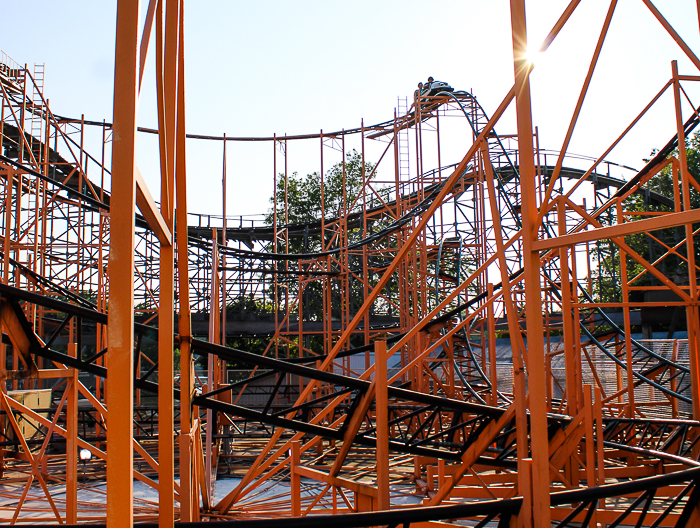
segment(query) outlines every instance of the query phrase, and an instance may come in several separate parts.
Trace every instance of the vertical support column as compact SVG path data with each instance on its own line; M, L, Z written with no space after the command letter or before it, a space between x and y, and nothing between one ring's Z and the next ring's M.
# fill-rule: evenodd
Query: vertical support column
M158 363L159 372L158 383L158 425L159 429L158 442L159 470L159 527L174 526L174 438L173 434L174 428L174 345L173 341L174 327L174 262L173 245L160 247L160 283L158 320L159 324ZM163 215L172 232L174 230L172 225L173 211L171 210L169 216Z
M194 489L192 477L193 444L191 435L192 425L192 411L191 400L193 388L191 349L191 321L189 299L189 287L187 213L185 130L184 35L184 0L180 0L180 14L178 58L178 70L180 74L178 78L177 103L176 156L176 197L177 201L176 222L178 281L180 365L181 379L180 390L180 425L181 429L179 461L180 481L180 521L187 522L193 520L194 509L198 507L198 502L194 497Z
M439 458L441 459L438 459L438 487L441 488L445 483L446 478L445 469L445 461L443 458Z
M700 362L698 358L698 339L700 335L700 322L697 304L689 304L686 309L689 354L690 358L691 388L693 416L694 420L700 420ZM677 61L672 61L672 67L674 94L675 110L677 127L681 180L681 188L684 211L689 211L691 207L689 188L690 187L687 160L687 154L685 146L685 131L682 116L680 88ZM685 229L688 265L690 292L691 300L695 303L698 299L693 231L692 224L686 224Z
M597 483L600 486L605 484L604 450L604 429L602 417L602 402L603 398L601 389L599 387L595 387L594 392L595 396L594 407L594 411L596 423L596 446L597 468ZM601 499L598 504L599 509L605 509L605 500Z
M98 264L97 269L98 284L97 307L98 311L105 313L106 309L105 269L104 264L104 234L107 223L104 211L100 209L98 220L98 224L99 234L97 252L97 260ZM105 121L103 118L101 152L101 162L100 195L99 197L100 201L104 201L105 152L106 136L107 134ZM97 350L101 350L106 346L105 335L105 325L96 325L96 342ZM95 395L98 400L102 400L101 387L105 387L105 381L96 376L96 388ZM46 248L47 234L47 215L44 215L44 224L42 230L42 246ZM42 261L41 274L46 276L46 260L45 251L42 251ZM47 211L48 196L46 184L44 187L44 194L43 209ZM104 356L98 359L97 364L101 366L106 365ZM48 176L48 164L45 171ZM49 135L47 129L47 146Z
M424 385L424 359L421 359L414 368L415 368L415 386L411 389L420 392L428 392L426 387ZM424 331L420 331L416 339L418 346L418 351L425 350L429 344L429 335Z
M159 466L159 527L164 528L172 527L175 521L174 502L174 358L174 245L160 243L160 261L158 327L158 366L159 370L158 411L159 440L158 444ZM158 4L157 29L157 83L159 114L161 174L161 214L170 233L174 233L177 87L178 78L179 0L169 0L165 6L165 32L163 36L163 1Z
M518 469L518 487L523 498L523 502L518 517L516 526L519 528L522 526L532 526L532 520L531 515L533 503L532 492L532 466L533 462L531 458L525 458L520 463Z
M119 0L117 9L115 60L111 204L110 210L111 246L109 262L109 284L120 286L110 289L107 361L110 375L107 393L109 404L109 425L107 433L107 526L111 528L124 528L133 526L133 377L134 309L134 258L136 139L136 122L138 95L138 38L139 0Z
M301 515L301 488L300 475L296 472L296 468L300 466L300 445L298 440L294 440L291 444L291 514L296 517Z
M628 403L626 416L630 418L634 417L636 413L636 409L634 387L634 378L632 365L631 324L629 302L629 295L627 265L627 255L623 248L619 246L618 251L620 262L620 280L622 296L623 310L623 315L625 334L625 360L627 364L626 375ZM617 223L620 224L624 222L621 203L618 198L616 205Z
M218 345L220 334L218 330L219 326L219 292L218 269L219 256L218 253L218 230L214 227L212 241L211 285L210 296L209 331L209 341ZM216 413L207 408L206 413L207 420L205 434L206 443L205 448L205 479L206 497L212 497L213 444L214 422L216 419ZM217 388L214 378L216 370L215 365L217 358L214 354L208 353L207 364L207 385L206 389L209 393Z
M586 460L586 473L587 487L591 488L600 484L596 483L596 455L595 451L596 445L594 442L594 422L595 416L593 400L593 391L591 385L587 384L583 386L583 407L585 411L585 415L584 419L586 442L585 440ZM591 519L591 526L598 526L597 519L597 510L593 512ZM597 509L597 505L593 506Z
M492 398L491 405L498 406L498 385L496 347L496 333L493 294L494 296L493 285L490 281L487 285L487 294L490 301L487 305L487 323L488 339L489 361L489 375L491 386Z
M10 256L11 225L12 215L12 195L14 184L14 170L7 166L5 185L6 189L5 196L5 219L4 228L3 251L3 271L2 280L4 284L9 284L9 270L10 266L9 262ZM3 368L5 368L5 363L2 363ZM4 351L5 345L2 345Z
M671 419L678 419L678 398L671 398ZM672 355L672 360L675 364L678 360L678 340L674 338L673 342ZM672 367L670 372L672 379L671 386L671 390L676 391L677 389L676 373L676 369Z
M574 327L576 323L572 316L572 283L571 279L572 269L569 265L569 249L573 254L575 247L564 246L559 249L562 313L565 367L565 393L567 413L573 417L578 413L580 405L578 399L578 386L579 382L576 357L576 350L574 338L575 334ZM578 464L574 456L568 456L564 467L566 478L572 483L578 481ZM567 230L566 217L566 203L561 199L557 204L558 232L560 236L566 234Z
M501 290L513 354L513 389L516 417L516 439L519 464L518 471L518 491L525 497L526 492L530 497L530 491L523 488L531 486L532 479L526 476L525 470L520 467L530 455L528 433L527 392L525 374L526 352L519 320L519 312L515 306L509 276L504 244L501 236L495 236L501 279ZM485 182L487 186L491 213L495 233L502 233L500 218L494 182L495 178L490 160L487 143L484 141L481 146L483 164L485 171ZM532 509L530 501L521 510L521 521L526 527L531 525Z
M570 255L571 265L572 301L574 301L572 313L573 325L573 338L575 366L576 367L575 374L577 392L577 401L580 409L582 405L583 397L583 370L581 340L580 309L578 305L579 298L578 291L579 286L576 245L571 246L571 257Z
M577 323L572 319L572 293L569 263L569 247L564 246L559 249L562 307L562 313L565 365L565 383L567 410L569 415L574 416L578 413L579 407L578 403L577 372L577 363L575 359L574 334L573 325ZM564 201L559 201L557 206L558 220L558 232L560 236L565 235L567 231L566 222L566 206Z
M67 379L66 391L68 392L67 400L66 419L66 520L67 524L77 524L77 482L78 478L77 469L78 447L77 443L78 429L78 399L77 370L71 368L71 374ZM77 346L74 342L68 345L68 355L76 358L77 350Z
M226 346L227 330L227 286L226 255L222 253L221 295L221 335L219 343ZM225 248L228 244L227 239L227 165L226 146L227 142L225 132L223 138L223 163L222 186L222 214L223 218L222 233L222 244ZM227 381L225 377L225 361L220 381L225 383Z
M538 235L537 217L538 213L536 198L533 134L529 78L531 65L527 59L527 33L524 0L510 0L514 65L520 175L522 194L522 210L524 277L525 296L528 301L526 308L530 417L530 430L532 461L532 497L534 526L550 526L549 467L545 365L543 342L543 325L541 308L540 261L539 252L532 246Z
M277 172L277 136L275 132L273 136L273 252L278 253L278 209ZM277 273L274 273L272 277L274 315L274 325L275 329L279 329L279 293ZM275 358L279 358L279 340L275 338ZM275 269L278 269L279 263L275 263ZM323 178L320 185L323 189ZM330 317L325 317L324 320L330 320ZM323 191L322 192L322 206L323 204ZM326 288L324 288L324 294L326 294Z
M587 487L592 487L596 485L595 464L596 464L595 455L594 432L594 421L592 386L587 384L583 386L584 392L585 427L586 442L585 444L586 452L586 471Z
M443 372L446 370L448 378L447 383L448 392L450 398L455 398L455 372L454 349L454 342L452 337L449 337L446 342L444 349L447 353L447 368L445 368L443 363ZM482 357L483 355L483 347L482 349Z
M376 450L378 499L377 505L379 510L390 510L389 472L389 439L388 416L388 392L387 383L388 379L387 362L387 344L385 340L376 340L374 344L376 392L376 404L375 421L377 444Z
M6 349L7 345L3 344L0 338L0 372L4 373L6 364ZM0 449L0 478L4 477L4 468L5 470L4 461L5 449ZM0 432L4 436L11 426L10 424L3 420L0 424ZM0 321L0 336L4 333L6 333L6 326L4 322ZM0 392L5 391L7 385L5 381L1 381L0 384Z
M369 182L366 179L365 152L365 138L364 121L362 118L361 123L361 148L362 170L362 179L363 183L362 190L362 210L367 212L367 187ZM369 266L368 251L367 245L363 243L362 250L362 299L363 303L368 298L370 274L368 267ZM369 346L370 340L370 309L365 312L365 317L363 322L364 344ZM367 238L367 214L362 214L362 238ZM365 354L365 369L369 369L369 350Z
M13 171L8 164L4 180L5 188L5 201L4 205L5 209L3 247L3 258L2 281L5 284L9 284L9 271L10 265L9 261L10 255L10 242L11 238L10 233L11 227L12 196L14 181ZM0 371L6 370L6 359L7 347L0 338ZM4 454L4 450L0 450L0 477L4 474L3 466ZM5 331L4 324L0 322L0 333ZM0 431L4 432L4 426L0 423ZM3 100L3 121L0 123L4 122L4 97ZM0 146L2 139L2 135L0 135Z

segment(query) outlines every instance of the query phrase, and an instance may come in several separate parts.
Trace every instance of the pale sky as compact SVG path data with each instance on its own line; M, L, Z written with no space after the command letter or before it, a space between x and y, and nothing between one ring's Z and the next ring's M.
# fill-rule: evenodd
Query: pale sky
M430 75L459 89L472 90L488 114L492 113L513 83L509 4L506 0L400 1L227 1L188 0L185 7L187 124L189 133L237 136L264 136L332 131L391 119L398 96L408 95ZM0 12L3 22L0 49L20 63L46 63L45 93L55 114L95 120L112 120L115 1L0 0ZM672 75L670 61L677 58L682 74L699 74L640 0L620 0L569 151L597 157ZM583 0L577 11L532 74L533 114L543 148L559 150L609 4L602 0ZM272 145L229 144L229 214L265 213L272 187ZM189 201L192 212L220 213L222 153L221 143L188 142ZM611 159L639 169L652 148L663 146L674 132L671 94L612 155ZM700 34L695 0L655 0L656 5L695 52L700 54ZM557 0L540 0L527 2L530 42L538 44L569 2ZM139 164L157 197L157 144L152 136L139 139ZM289 170L305 174L317 169L319 145L290 145ZM143 90L139 121L142 126L156 127L154 76L151 57ZM442 138L452 163L468 148L464 135ZM501 135L516 132L511 111L496 129ZM687 91L696 106L700 104L700 89L687 82ZM369 159L376 158L381 146L368 146ZM99 143L89 142L93 154ZM329 153L326 168L335 160Z

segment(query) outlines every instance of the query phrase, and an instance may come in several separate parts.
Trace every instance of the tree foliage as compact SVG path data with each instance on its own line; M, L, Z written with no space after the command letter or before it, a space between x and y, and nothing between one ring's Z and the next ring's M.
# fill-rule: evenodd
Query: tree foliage
M655 263L656 268L678 285L688 285L688 280L686 244L682 243L685 238L685 230L682 226L645 233L637 233L625 237L625 243L634 251L650 263ZM651 192L674 201L676 191L682 200L684 189L679 175L675 175L670 164L649 180L644 187L648 191L634 194L624 200L622 210L628 213L659 212L669 212L674 209L670 206L650 197ZM615 302L621 300L621 274L619 252L611 242L597 242L595 256L597 263L596 299L603 302ZM700 133L696 133L686 141L686 152L689 175L700 182ZM640 276L635 282L634 286L653 286L662 284L638 262L628 255L626 259L627 273L627 280ZM691 208L700 208L700 193L691 185L688 192ZM630 294L630 301L642 301L643 291L633 290ZM630 214L626 216L624 221L639 221L650 216ZM700 238L695 235L695 256L697 262L700 258ZM667 255L669 248L677 247L677 251ZM670 155L677 158L679 154L677 149ZM693 231L697 230L699 226L694 224ZM674 190L676 184L679 190Z
M269 199L272 204L277 203L277 225L309 223L323 218L328 219L340 217L363 208L360 196L364 186L364 180L370 176L374 177L375 164L368 162L363 163L361 154L354 149L346 154L345 163L340 162L335 164L325 173L323 179L318 171L302 177L295 172L288 176L282 173L278 176L276 196ZM274 208L270 208L265 222L272 225L274 221Z
M323 174L316 172L301 177L298 173L278 175L275 195L269 199L272 206L265 217L268 225L277 224L279 233L277 251L282 253L305 254L321 252L329 248L344 247L348 244L366 237L387 225L393 219L380 214L348 226L343 221L354 213L359 213L380 203L372 191L387 196L389 190L375 184L372 189L365 187L366 182L377 178L376 164L362 159L362 155L354 149L345 154L343 161L335 164ZM339 262L344 260L352 272L348 278L318 276L304 282L302 293L298 276L282 273L277 274L277 299L280 309L288 307L301 319L307 322L339 321L347 308L352 315L364 301L363 283L355 277L365 276L370 283L376 283L379 277L377 262L368 262L368 270L363 270L362 256L355 252L329 260L328 272L338 271ZM323 336L305 336L304 347L317 352L323 352ZM330 295L330 313L324 309L324 295ZM375 242L376 247L389 246L389 240ZM279 270L286 270L285 262L280 261L275 264ZM321 218L326 222L323 236L319 226ZM274 286L268 291L271 298L275 297ZM397 285L389 284L388 290ZM293 226L305 226L294 230Z

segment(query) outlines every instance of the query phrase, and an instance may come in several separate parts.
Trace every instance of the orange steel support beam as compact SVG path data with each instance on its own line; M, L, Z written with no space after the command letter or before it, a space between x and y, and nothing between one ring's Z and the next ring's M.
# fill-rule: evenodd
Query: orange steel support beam
M629 296L627 282L627 255L623 247L619 247L619 260L621 280L622 298L623 303L629 302ZM628 400L627 416L631 418L635 416L635 409L634 378L632 368L626 368L626 375ZM628 365L632 365L632 349L630 331L625 333L625 357ZM625 328L627 329L631 328L630 319L630 311L629 306L623 306L623 317ZM623 221L621 205L619 201L616 205L618 222Z
M694 54L690 48L670 24L663 16L653 3L649 0L642 0L659 22L667 31L676 43L683 51L696 67L700 70L700 59Z
M564 156L567 151L577 122L594 73L597 62L599 57L617 4L617 0L612 0L609 7L603 26L603 28L599 36L594 53L573 114L564 140L560 151L561 155L557 158L557 162L544 195L543 203L547 203L550 199L555 183L559 181L559 177L564 161ZM538 216L538 223L542 220Z
M173 238L172 231L169 227L168 223L159 210L154 199L152 197L142 176L137 166L135 170L136 186L136 204L149 225L153 230L161 244L167 246L172 245Z
M510 0L515 84L491 118L455 105L468 99L466 92L450 104L447 96L416 96L404 115L375 128L359 126L365 161L364 138L394 133L381 158L394 156L379 182L362 166L362 190L356 197L343 190L337 218L320 217L320 232L303 235L315 247L299 259L274 256L258 269L248 269L243 244L266 252L270 232L275 253L292 252L301 236L291 217L292 198L278 185L278 177L291 184L293 136L271 138L285 175L275 173L274 227L241 241L246 219L228 232L236 243L221 243L219 258L241 267L219 287L214 273L192 273L187 266L210 251L203 245L188 246L185 162L183 0L149 0L140 47L135 46L138 2L120 2L117 59L112 192L110 203L86 208L87 198L109 196L88 180L85 119L71 120L80 134L79 149L72 148L42 98L42 139L31 136L36 116L30 71L17 68L23 101L8 102L4 86L0 120L23 133L0 138L26 155L17 165L1 163L4 282L28 291L53 295L96 294L98 310L105 311L109 297L109 325L97 323L94 345L75 318L52 337L94 351L109 351L94 363L110 370L106 395L79 382L76 371L41 358L38 369L32 364L35 342L9 297L1 299L0 325L12 344L0 346L6 388L29 388L64 377L68 383L53 420L0 393L6 417L0 427L17 438L16 456L0 453L5 470L27 474L11 520L22 523L32 510L38 482L57 521L85 520L77 495L77 448L87 448L98 458L90 465L93 480L108 464L108 523L118 527L158 512L160 526L173 526L175 520L191 521L290 511L295 515L390 508L390 474L423 493L436 490L428 502L523 496L523 506L514 525L531 527L562 519L576 507L548 509L551 487L603 486L606 479L630 479L698 464L674 452L691 451L698 425L645 416L700 417L699 316L693 223L700 223L700 210L691 208L691 185L698 191L682 147L677 158L655 159L635 182L603 188L608 154L669 88L673 88L678 139L682 146L688 133L680 108L686 85L700 77L679 74L674 62L671 79L605 153L589 169L571 174L565 158L610 25L617 0L605 2L607 15L585 80L558 154L541 151L531 109L525 0ZM190 306L210 307L212 341L225 341L226 324L219 325L217 296L231 300L241 293L274 315L275 327L264 353L283 359L322 353L310 366L371 382L362 391L334 393L334 383L279 367L268 409L265 426L246 439L255 419L230 412L208 409L206 424L192 403L194 395ZM132 436L139 414L133 412L133 361L133 303L151 324L159 324L158 364L141 351L137 357L158 371L158 443L148 450ZM160 196L151 196L134 162L136 106L153 25L157 42L156 82L162 178ZM632 308L664 307L686 312L689 341L675 340L651 345L631 339ZM467 154L453 173L440 166L445 153L439 140L450 112L473 112ZM220 444L227 463L243 453L253 461L234 490L213 507L209 486ZM247 380L225 391L225 371L210 363L209 388L218 390L217 402L247 407L262 385ZM625 210L628 203L641 197L651 178L671 174L674 204L664 200L654 211ZM175 485L173 348L181 351L180 486ZM55 311L22 300L28 323L44 343L56 326ZM468 405L446 399L432 411L393 397L395 381L417 392L459 400ZM43 479L48 475L66 476L66 517L61 518ZM135 477L159 493L159 507L133 504L130 486ZM23 437L27 418L49 430L41 450L32 452ZM271 500L257 494L291 468L291 493ZM519 471L496 471L480 462L504 446ZM83 436L77 416L77 393L91 405L98 424ZM495 125L515 99L518 134L495 136ZM431 456L409 456L395 440L398 436L421 445L422 438L435 438ZM667 453L617 450L603 444L603 439L647 446L650 434ZM306 137L321 142L321 181L325 147L350 144L345 131ZM571 0L542 46L547 49L581 1ZM67 441L65 474L61 459L44 451L54 433ZM53 163L49 145L63 138L75 159ZM135 228L147 251L134 253L133 215L138 207L149 225ZM679 301L629 301L644 291L677 294ZM510 169L495 148L504 139L519 153ZM606 523L617 514L601 500L590 520ZM338 353L361 343L375 345L375 363L369 363L371 346L359 357ZM652 497L646 521L655 518L662 495L677 493L673 486ZM425 174L422 164L433 158L432 133L437 132L437 169ZM648 0L643 0L683 50L683 42ZM636 234L651 240L648 254L624 239ZM57 213L64 214L75 238L62 240ZM598 310L618 309L623 323L609 324ZM572 193L592 190L596 200L577 206ZM469 442L456 464L440 453L457 450L459 442ZM606 255L598 251L599 284L595 284L595 243L605 240ZM406 223L385 235L383 227L409 212ZM133 457L159 475L157 480L133 468ZM176 299L179 305L179 343L173 339ZM343 182L352 182L349 166L336 164ZM368 231L374 238L360 248L349 246ZM512 364L508 372L502 344L509 339ZM58 191L50 178L64 165L57 181L71 188ZM608 277L620 300L605 299ZM400 133L411 139L411 156L402 148ZM649 347L660 363L648 363L642 346ZM661 230L685 232L670 243ZM105 278L104 251L110 251L109 282ZM59 294L33 273L55 280ZM270 428L266 421L285 417L284 425ZM417 164L409 177L401 159ZM217 237L218 216L206 226ZM317 434L298 431L299 419ZM376 452L364 445L375 433ZM178 292L174 278L175 250L179 275ZM501 417L486 424L481 412ZM580 337L589 329L600 343ZM301 484L301 479L313 479L316 490ZM160 268L145 263L158 254ZM111 141L109 126L102 133L104 143ZM387 353L386 335L396 339ZM329 198L321 189L322 210ZM57 422L66 415L65 430Z
M377 446L376 447L376 459L377 487L379 492L377 506L379 510L386 510L390 509L389 449L388 402L387 381L388 377L387 364L387 344L385 340L376 340L374 344L376 390L376 412L375 421Z
M690 297L679 287L644 259L627 245L622 237L617 236L610 238L614 243L636 261L650 273L660 280L665 286L676 293L679 297L685 301L689 301ZM599 221L592 217L578 206L567 200L568 205L579 214L587 222L601 229L603 229ZM609 227L611 228L622 227L637 223L639 222L631 222L626 224L620 224ZM691 210L687 213L677 213L680 214L686 214L691 215ZM656 217L651 220L658 219L664 217ZM614 202L617 203L619 200L615 198Z
M143 31L139 47L139 63L140 67L139 72L139 92L142 85L143 77L145 70L146 59L149 46L150 38L153 29L156 7L160 2L157 0L149 0L148 6L144 23Z
M522 336L522 331L518 323L519 314L514 302L511 282L509 278L505 249L506 245L501 238L502 228L496 198L493 168L491 163L488 149L484 143L482 147L482 158L484 166L490 206L495 232L500 234L495 237L497 255L502 287L502 296L509 332L512 354L516 419L516 432L518 455L520 461L525 460L529 454L527 428L527 389L525 381L525 348ZM518 472L518 487L521 494L530 493L525 489L531 485L531 478L525 479L526 474L521 467ZM526 507L523 511L523 522L530 522L531 513Z
M179 448L180 494L180 521L191 521L194 517L194 509L198 507L198 500L194 496L193 453L192 432L193 422L191 401L193 390L193 368L191 352L191 328L188 257L187 207L185 134L184 25L181 21L179 25L178 70L183 74L178 77L177 94L176 163L175 182L177 206L176 211L177 263L178 269L179 331L180 361L181 376L180 385L180 427ZM184 20L184 0L180 0L180 20Z
M78 447L77 443L78 423L78 370L72 370L71 377L67 379L67 393L66 428L67 432L66 441L66 522L70 524L77 524L78 520L77 513L77 473ZM69 355L77 357L77 348L76 344L69 344L68 349Z
M497 366L496 343L496 334L494 308L494 302L492 300L487 303L487 313L486 317L487 321L488 343L490 377L490 381L492 386L491 391L491 405L496 406L498 403L498 379ZM487 283L487 294L490 300L493 296L493 283Z
M533 242L533 249L538 250L554 249L592 241L626 236L647 231L653 231L700 222L700 210L696 209L666 214L647 219L604 227L600 227L596 229L563 235L556 238L539 239Z
M520 173L523 237L523 253L525 296L528 300L526 307L530 416L530 437L532 457L532 521L534 526L548 526L550 522L549 485L549 455L548 448L546 387L540 276L540 256L534 243L538 236L539 226L537 222L538 210L536 198L533 134L529 79L530 63L527 59L527 31L524 0L510 0L513 43L516 108Z
M577 391L573 389L577 386L577 374L573 340L574 334L573 325L577 323L572 320L572 294L569 263L569 248L563 247L559 249L562 310L563 333L566 370L566 400L569 415L574 415L578 413ZM558 210L558 226L560 236L566 233L566 211L565 204L560 203Z
M587 181L594 171L619 143L624 138L649 110L661 97L671 85L671 81L668 81L662 88L619 136L610 145L596 160L586 172L563 196L569 198L579 187L583 182ZM545 214L554 203L554 201L550 201L544 204L539 213L538 222L541 222ZM605 205L598 209L598 213L606 208L606 207Z
M136 121L138 97L138 30L139 0L119 0L117 7L112 158L111 231L111 247L109 265L109 280L111 285L120 285L110 290L107 363L110 373L107 394L110 409L109 414L107 457L107 527L122 528L133 526L133 355L134 333L134 245L136 178Z
M294 440L291 444L291 495L291 516L301 516L301 482L298 470L300 467L300 445L298 440Z
M218 344L220 335L219 328L219 268L218 235L218 230L214 227L213 232L211 266L209 317L209 341ZM203 499L212 495L212 483L213 441L213 436L215 432L213 428L213 421L217 414L210 409L206 409L206 415L207 419L205 433L205 444L204 448L205 458L204 464L205 472L204 489L206 493ZM217 389L214 378L217 358L214 354L209 354L207 365L207 390L212 391ZM205 509L209 509L209 500L204 500Z
M693 227L692 222L686 222L685 227L689 287L690 285L690 297L693 302L686 307L686 315L688 338L688 347L690 366L693 418L700 421L700 359L698 355L699 350L700 328L699 313L697 304L698 298ZM672 61L672 71L675 111L678 140L679 165L681 177L681 190L684 213L674 213L689 215L698 210L691 210L690 191L690 178L688 166L684 125L682 118L682 111L680 95L680 82L678 78L678 67L676 61Z
M515 413L515 405L510 405L498 420L492 420L483 430L476 440L465 452L461 458L461 464L453 474L452 478L445 481L436 492L428 503L430 505L435 505L439 504L449 496L454 487L473 465L485 450L493 441L506 424L511 421ZM547 482L547 492L548 490L548 480Z
M159 525L163 528L173 527L175 521L174 502L174 396L174 354L174 249L172 243L166 243L161 240L160 251L160 277L158 324L159 333L158 350L159 384L158 388L159 450ZM167 232L172 233L174 229L175 199L176 117L178 70L178 49L180 16L179 9L179 0L161 0L158 5L157 28L157 81L161 159L161 211Z

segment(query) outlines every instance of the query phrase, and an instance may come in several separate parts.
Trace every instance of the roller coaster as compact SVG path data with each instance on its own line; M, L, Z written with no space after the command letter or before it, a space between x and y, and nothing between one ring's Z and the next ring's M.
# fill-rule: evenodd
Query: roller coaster
M188 134L185 129L183 0L151 0L139 25L139 2L118 1L114 115L111 123L54 115L43 90L43 67L22 65L0 53L0 230L2 234L0 290L0 523L190 526L215 522L223 526L700 526L700 379L698 369L699 313L695 247L700 215L690 196L700 190L683 148L700 122L685 86L700 79L673 66L670 80L600 157L572 155L568 147L616 7L612 0L561 150L542 149L532 121L524 1L511 1L515 82L498 107L488 114L473 93L430 78L390 120L333 132L253 138ZM195 141L221 145L225 168L227 144L269 144L272 210L253 218L226 214L226 168L223 170L222 214L190 212L187 207L185 146ZM673 94L675 132L640 171L615 162L608 156L665 94ZM294 214L292 151L318 147L318 196L301 221ZM135 120L146 53L155 31L159 128L138 128ZM158 135L161 190L156 201L134 161L137 134ZM640 0L698 70L700 61L650 0ZM545 53L580 4L572 0L540 47ZM502 133L504 112L515 105L517 132ZM657 185L663 176L672 184L670 192Z

